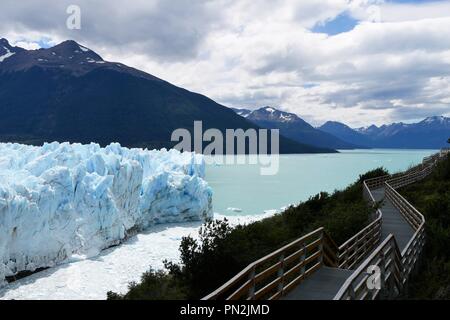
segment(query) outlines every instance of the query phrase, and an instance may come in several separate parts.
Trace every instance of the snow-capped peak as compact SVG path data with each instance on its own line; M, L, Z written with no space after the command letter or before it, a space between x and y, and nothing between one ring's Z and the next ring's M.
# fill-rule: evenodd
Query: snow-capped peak
M429 124L443 124L450 123L450 118L449 118L442 116L433 116L425 119L422 123Z
M244 111L238 111L237 114L244 117L248 117L249 113Z
M86 47L79 44L75 41L71 40L68 40L63 42L52 48L57 54L57 55L62 57L65 58L80 56L89 57L94 59L92 60L101 61L101 57L91 50Z
M359 128L354 129L358 132L365 134L370 134L376 132L380 130L380 128L375 125L372 125L363 127Z
M291 122L296 121L301 119L296 115L292 113L281 111L272 107L267 106L262 108L261 108L252 112L248 115L249 118L262 120L266 120L280 122Z

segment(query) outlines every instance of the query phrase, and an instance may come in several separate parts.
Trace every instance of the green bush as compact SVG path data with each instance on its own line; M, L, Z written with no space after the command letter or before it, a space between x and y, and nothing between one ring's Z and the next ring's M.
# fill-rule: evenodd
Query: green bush
M154 271L152 269L142 275L140 284L134 283L130 283L128 293L124 295L120 295L113 292L108 292L107 295L108 300L132 299L147 300L181 300L186 298L186 292L184 286L177 278L168 273L161 271Z
M424 254L418 271L412 278L410 282L410 287L408 291L408 297L412 299L450 299L450 186L450 156L445 161L441 162L429 177L423 181L401 189L400 193L412 203L424 216L426 220L426 244Z

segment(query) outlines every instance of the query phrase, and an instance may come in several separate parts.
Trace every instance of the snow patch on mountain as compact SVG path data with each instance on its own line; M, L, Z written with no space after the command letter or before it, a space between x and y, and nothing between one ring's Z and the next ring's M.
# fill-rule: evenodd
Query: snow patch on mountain
M301 120L297 115L279 110L272 107L267 106L250 112L244 109L240 110L235 108L235 112L242 116L245 112L245 117L251 119L265 120L281 122L287 123L288 122L293 122Z
M1 56L0 57L0 63L7 59L8 58L14 55L15 53L10 51L7 47L2 47L6 50L6 54L5 54Z
M429 117L424 120L423 121L422 123L430 125L430 124L443 125L449 125L450 123L450 118L448 118L444 116L432 116L434 117Z
M212 191L205 181L205 163L202 156L173 150L151 151L139 149L126 149L115 143L103 148L96 144L87 145L63 143L53 143L38 147L7 143L0 145L0 283L7 277L15 275L22 271L32 271L44 267L50 267L73 257L90 257L98 255L101 250L120 243L128 237L155 224L200 220L212 214Z
M84 52L88 52L91 51L87 48L80 45L79 46L80 50L82 50Z

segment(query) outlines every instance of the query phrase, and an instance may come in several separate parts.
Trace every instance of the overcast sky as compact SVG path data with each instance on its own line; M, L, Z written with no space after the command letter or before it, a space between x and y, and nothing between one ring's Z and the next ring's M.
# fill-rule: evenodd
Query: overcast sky
M84 0L30 0L26 1L0 0L0 36L8 39L14 44L31 49L55 44L67 39L73 39L99 53L105 60L121 62L148 72L184 88L204 94L227 106L253 109L267 105L296 113L316 126L329 119L341 121L353 126L388 123L396 121L409 122L433 115L450 115L450 1L438 1L314 0ZM66 29L67 7L71 4L79 5L82 13L82 30Z

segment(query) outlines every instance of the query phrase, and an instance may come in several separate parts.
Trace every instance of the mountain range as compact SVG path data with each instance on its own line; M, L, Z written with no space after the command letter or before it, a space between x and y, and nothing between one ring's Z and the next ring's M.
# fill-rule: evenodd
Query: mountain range
M104 61L100 55L74 41L66 41L51 48L28 50L11 46L6 39L0 39L0 141L39 144L49 141L64 141L84 143L96 142L102 145L117 141L126 147L169 148L176 144L170 141L172 132L179 128L185 128L193 132L194 121L203 121L203 129L216 128L223 132L227 129L260 129L257 125L237 115L233 111L203 95L186 90L149 74L119 63ZM280 153L304 153L337 152L332 149L303 144L284 137L280 137Z
M370 148L426 149L438 149L447 146L447 141L450 136L450 118L442 116L437 116L429 117L420 122L410 124L400 123L396 123L380 126L373 125L362 128L352 128L342 123L333 121L329 121L317 128L315 128L296 115L267 106L253 111L248 109L232 109L239 115L263 127L267 127L273 129L280 129L280 133L298 142L324 147L339 149Z
M431 149L438 149L447 146L447 140L450 136L450 118L442 116L435 116L427 118L421 122L409 124L401 123L395 123L388 125L379 126L373 125L362 128L352 128L342 123L333 121L329 121L317 128L315 128L295 114L282 111L272 107L267 106L256 110L232 108L237 114L260 126L275 129L280 129L281 134L298 142L329 148L342 149L368 148Z
M442 116L433 116L416 123L407 124L403 123L395 123L378 127L374 125L368 127L352 129L344 124L336 122L327 122L318 129L336 136L348 142L360 145L365 145L374 148L389 148L412 149L438 149L447 146L447 141L450 137L450 118Z
M440 148L445 146L450 134L450 118L440 116L430 117L418 123L409 124L401 123L379 126L372 125L362 128L352 128L342 123L329 121L320 127L315 128L295 114L282 111L272 107L264 107L256 110L228 108L203 95L183 89L152 75L116 62L109 62L90 49L70 40L50 48L31 50L11 46L6 39L0 39L0 141L39 144L50 141L64 141L85 143L96 142L102 145L118 142L127 147L166 148L174 147L175 143L170 141L172 132L179 128L185 128L193 133L194 121L203 121L203 129L216 128L223 132L227 129L280 129L280 153L329 153L339 149L370 148Z
M348 142L331 134L315 128L295 114L286 112L268 106L253 111L246 109L233 109L237 114L262 127L272 129L279 129L281 134L298 142L305 143L325 148L340 149L348 149L363 148L363 144Z

